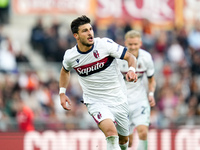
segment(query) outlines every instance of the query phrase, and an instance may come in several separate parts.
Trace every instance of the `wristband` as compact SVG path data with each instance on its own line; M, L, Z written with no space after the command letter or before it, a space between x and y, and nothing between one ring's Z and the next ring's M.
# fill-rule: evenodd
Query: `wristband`
M59 91L59 94L64 93L65 95L66 91L66 88L62 87L61 87Z
M154 96L154 92L149 92L149 96Z
M134 72L135 74L135 70L136 71L134 67L129 67L128 71L129 70L130 72L130 70Z

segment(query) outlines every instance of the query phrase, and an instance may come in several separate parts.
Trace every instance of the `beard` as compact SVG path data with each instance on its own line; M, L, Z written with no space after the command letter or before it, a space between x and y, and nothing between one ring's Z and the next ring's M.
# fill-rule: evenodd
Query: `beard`
M94 43L93 41L91 44L80 38L80 41L82 45L89 47L93 45Z
M89 47L93 45L93 42L92 44L86 43L82 43L83 45Z

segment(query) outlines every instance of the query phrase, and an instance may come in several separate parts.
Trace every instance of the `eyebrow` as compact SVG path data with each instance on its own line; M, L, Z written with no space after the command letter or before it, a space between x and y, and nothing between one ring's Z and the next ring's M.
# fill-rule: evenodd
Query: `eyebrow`
M92 30L92 27L88 28L90 29L86 28L83 28L82 31Z

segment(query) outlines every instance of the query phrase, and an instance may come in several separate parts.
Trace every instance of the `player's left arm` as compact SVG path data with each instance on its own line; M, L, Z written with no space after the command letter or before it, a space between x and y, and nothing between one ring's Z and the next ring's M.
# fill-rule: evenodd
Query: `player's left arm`
M135 69L137 65L137 62L136 57L127 51L126 52L124 57L124 61L125 60L128 62L129 70L126 75L126 80L130 82L131 81L132 81L136 82L138 78L137 79L137 74L135 72L136 70Z
M154 76L150 76L152 77L148 77L148 87L149 91L148 96L149 103L151 107L155 106L156 102L155 101L154 94L156 87L156 82Z

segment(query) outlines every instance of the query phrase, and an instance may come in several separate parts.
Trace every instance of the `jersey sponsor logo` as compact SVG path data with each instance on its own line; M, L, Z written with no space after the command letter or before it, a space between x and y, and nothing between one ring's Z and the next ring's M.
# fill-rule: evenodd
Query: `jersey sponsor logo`
M88 64L74 68L78 74L78 75L83 76L87 76L92 74L95 73L99 72L106 69L108 67L109 67L112 62L114 58L110 56L106 57L98 61Z
M95 50L94 49L93 54L95 58L99 58L99 54L97 50Z

